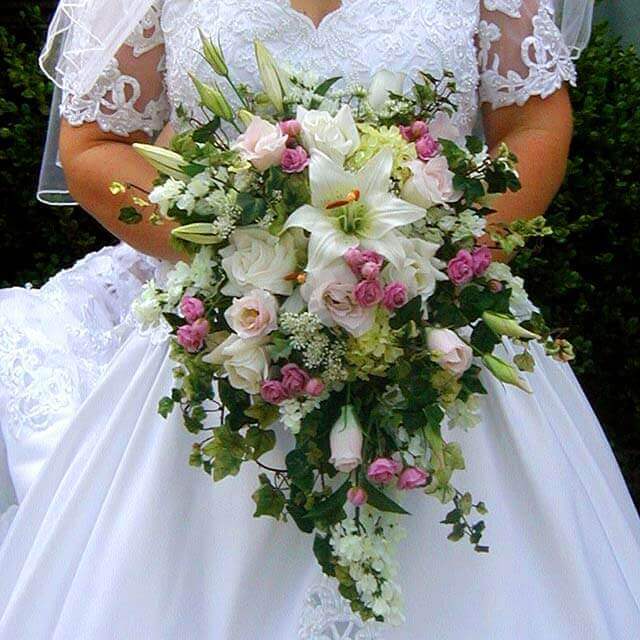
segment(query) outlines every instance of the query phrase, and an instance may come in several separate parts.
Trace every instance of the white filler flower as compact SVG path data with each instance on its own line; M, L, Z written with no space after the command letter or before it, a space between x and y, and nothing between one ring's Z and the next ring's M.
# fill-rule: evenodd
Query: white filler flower
M310 233L308 265L307 270L311 272L324 267L343 255L349 248L357 246L376 251L400 269L404 256L401 237L394 229L414 222L425 216L425 210L401 199L389 192L390 176L393 163L393 155L390 149L384 148L356 173L351 173L317 150L312 152L309 170L311 193L311 205L304 205L291 214L284 226L284 230L294 227L301 227Z

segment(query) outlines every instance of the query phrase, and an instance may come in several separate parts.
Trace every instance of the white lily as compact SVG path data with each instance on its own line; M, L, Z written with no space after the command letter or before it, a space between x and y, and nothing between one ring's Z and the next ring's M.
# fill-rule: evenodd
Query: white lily
M311 204L302 206L292 213L284 225L284 230L294 227L302 228L310 233L307 270L311 272L327 266L334 260L343 256L349 248L358 246L380 253L399 269L405 256L401 236L395 229L414 222L425 216L425 209L404 201L389 192L390 178L393 162L392 149L384 148L356 173L349 172L318 150L312 151L309 169Z

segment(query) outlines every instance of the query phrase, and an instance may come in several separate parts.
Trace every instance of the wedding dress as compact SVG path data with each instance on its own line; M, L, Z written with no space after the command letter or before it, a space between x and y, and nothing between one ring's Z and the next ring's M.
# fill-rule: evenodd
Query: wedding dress
M482 424L458 435L469 466L457 479L489 505L486 556L446 540L443 505L422 496L408 496L408 537L401 546L399 579L405 594L407 623L397 628L361 623L321 574L311 552L311 538L268 518L252 519L256 470L245 466L238 477L214 484L186 463L192 442L176 413L166 421L157 414L158 401L173 385L166 335L142 333L127 314L133 297L148 277L161 278L166 266L121 245L92 254L39 290L11 289L0 293L0 416L5 449L1 456L12 483L0 497L6 508L0 533L0 639L5 640L129 640L133 638L243 640L451 640L468 636L488 640L637 640L640 636L640 522L607 441L569 366L556 363L535 349L536 371L529 378L532 396L485 378L490 395L482 401ZM480 101L497 107L524 103L532 96L550 96L564 81L575 82L575 67L553 19L549 0L347 0L317 26L282 0L166 0L155 4L85 96L64 90L62 113L72 125L96 121L102 129L124 136L135 130L158 132L168 118L177 125L177 107L195 112L197 100L186 72L208 77L209 70L199 55L198 26L221 41L233 73L249 85L258 77L251 45L256 36L280 59L307 71L364 83L381 67L408 73L453 71L459 89L457 123L467 133L475 126Z

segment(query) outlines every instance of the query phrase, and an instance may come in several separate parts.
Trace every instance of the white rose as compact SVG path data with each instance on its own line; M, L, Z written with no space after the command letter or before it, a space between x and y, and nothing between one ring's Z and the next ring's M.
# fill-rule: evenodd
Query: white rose
M308 274L306 281L300 289L301 295L307 303L309 312L317 315L325 326L332 327L338 325L356 337L361 336L372 327L375 319L375 308L365 308L359 305L352 293L358 280L344 260L340 258L332 263L327 267Z
M425 302L435 291L437 281L444 281L448 279L445 273L439 271L447 266L444 262L435 257L440 245L417 238L403 238L402 242L405 253L404 261L400 270L388 263L383 272L383 280L387 282L400 281L407 287L407 293L409 300L419 294Z
M263 290L256 289L241 298L235 299L231 306L225 311L225 317L230 327L242 338L251 338L264 336L277 329L277 320L278 304L276 298L271 294Z
M370 106L376 111L380 111L384 106L389 97L390 92L398 94L402 94L406 76L404 73L398 73L383 69L377 72L373 77L369 88L368 99Z
M473 353L471 347L462 341L454 331L447 329L433 329L428 332L427 341L428 347L433 354L437 363L444 369L449 371L456 376L461 376L472 364Z
M298 106L296 116L301 125L301 132L303 144L309 153L316 148L336 162L342 164L346 158L356 150L360 143L360 137L349 105L343 105L334 118L327 111L308 110L302 106Z
M209 354L203 357L204 362L222 365L227 373L231 386L244 391L252 395L258 394L263 380L267 379L269 372L269 359L265 346L269 341L268 337L261 337L246 339L241 338L237 335L233 334Z
M243 158L251 162L258 171L262 172L272 166L280 164L281 159L287 144L288 136L283 133L279 126L271 123L257 116L254 116L245 132L238 137L231 148L239 151Z
M329 461L338 471L348 473L357 467L362 461L362 457L363 435L352 405L348 405L343 408L340 416L333 427L330 434L330 441L331 457Z
M461 193L453 189L453 182L454 174L449 170L447 159L443 156L438 156L425 162L418 160L413 160L404 165L411 169L412 175L404 184L401 195L407 201L427 209L433 206L457 200L461 197Z
M229 280L222 289L222 294L238 297L256 288L266 290L278 295L290 295L293 290L293 283L284 278L295 271L297 266L295 241L291 235L287 233L277 237L258 227L245 227L234 231L230 238L230 245L218 251L222 259L222 266Z
M483 276L488 280L498 280L506 283L511 290L510 307L511 313L520 321L528 320L537 309L531 302L524 287L524 280L520 277L514 276L509 266L504 263L493 261Z

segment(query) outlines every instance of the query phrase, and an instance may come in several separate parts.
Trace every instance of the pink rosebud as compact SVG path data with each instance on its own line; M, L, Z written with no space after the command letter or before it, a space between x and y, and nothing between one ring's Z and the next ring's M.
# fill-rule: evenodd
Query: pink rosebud
M295 137L299 135L301 131L301 124L298 120L294 119L290 119L283 121L279 122L279 126L282 133L291 137Z
M323 381L319 378L315 377L310 379L307 383L304 389L305 393L313 397L318 397L323 393L325 389L325 385Z
M284 388L283 384L279 381L275 380L264 380L261 384L260 393L265 402L275 405L278 405L288 398L288 395Z
M417 140L415 144L417 154L420 159L425 161L430 159L437 155L439 148L439 144L431 135L427 133Z
M363 280L354 287L353 294L356 301L361 307L368 308L374 307L382 301L384 293L381 285L378 280Z
M369 280L373 280L377 279L380 273L380 265L375 262L366 262L361 269L361 275L364 279Z
M503 285L501 281L494 279L490 280L489 280L488 284L489 290L493 292L494 293L498 293L503 290Z
M360 253L365 263L375 263L381 268L384 262L384 257L380 254L372 250L365 250Z
M472 253L474 272L474 276L481 276L486 272L492 261L492 255L490 249L484 246L480 246L475 248Z
M420 120L416 120L410 126L400 125L400 133L407 141L412 142L417 140L422 137L428 133L428 125L424 121Z
M286 173L301 173L309 164L310 159L305 149L301 145L293 148L287 148L283 153L281 161L281 168Z
M395 281L388 284L385 288L382 301L384 306L390 311L397 309L405 305L407 301L407 289L405 284L399 281Z
M415 467L407 467L400 474L397 485L400 490L408 490L426 486L429 480L429 475L422 469Z
M351 504L357 507L361 506L367 502L368 496L366 490L361 487L351 487L348 491L347 498Z
M190 296L184 296L181 301L180 306L180 310L184 318L190 323L192 323L203 316L205 312L205 307L203 302L198 298Z
M282 367L281 371L282 377L282 385L286 393L290 396L294 396L303 392L310 379L308 374L295 363L290 363Z
M473 257L469 251L461 249L454 258L449 261L447 268L448 275L451 281L456 285L466 284L472 280L475 274Z
M344 258L350 268L355 275L360 276L361 269L365 262L362 253L359 248L355 247L351 247L344 253Z
M370 480L379 484L386 484L390 483L402 468L400 463L390 458L379 457L371 463L367 471L367 475Z
M204 342L209 330L209 322L205 319L200 318L194 321L193 324L183 326L178 329L177 334L178 343L187 351L191 353L196 353L204 346Z

